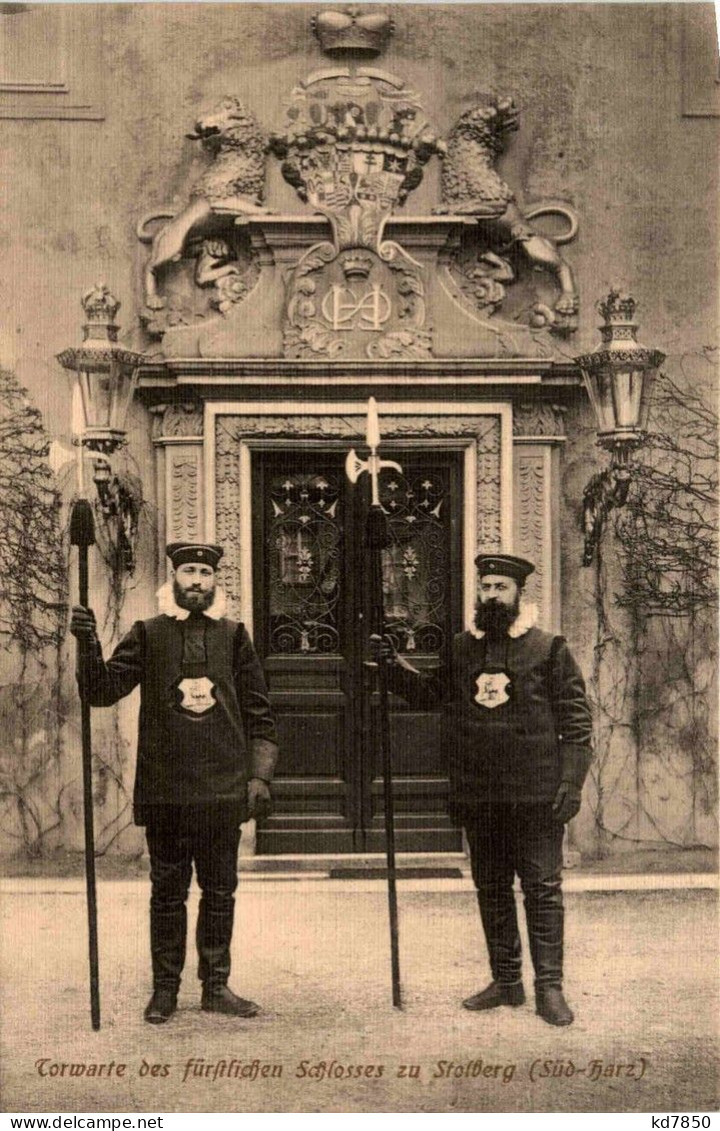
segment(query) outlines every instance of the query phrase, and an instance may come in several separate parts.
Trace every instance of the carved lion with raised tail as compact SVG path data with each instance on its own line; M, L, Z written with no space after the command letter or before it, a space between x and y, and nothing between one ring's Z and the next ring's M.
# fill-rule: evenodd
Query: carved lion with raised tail
M560 293L555 303L556 329L571 331L577 328L578 294L571 268L558 252L555 241L537 233L529 221L542 214L560 214L569 222L569 229L557 242L566 242L574 236L577 229L577 218L572 208L559 204L538 205L525 215L519 209L513 192L497 171L496 163L503 150L507 134L518 128L518 111L511 98L488 95L484 102L464 112L449 134L442 176L442 206L436 212L463 215L472 215L495 232L506 244L518 243L531 266L548 271L555 279Z
M254 115L235 96L226 96L211 110L198 118L193 132L186 135L190 140L199 140L213 160L192 189L187 205L177 214L167 209L157 210L144 217L138 225L137 236L143 242L153 242L144 277L145 303L151 309L162 309L165 300L157 293L157 275L163 266L180 258L191 229L198 229L213 212L236 214L258 214L268 212L261 204L264 190L266 139ZM147 231L148 224L161 219L169 221L153 235Z

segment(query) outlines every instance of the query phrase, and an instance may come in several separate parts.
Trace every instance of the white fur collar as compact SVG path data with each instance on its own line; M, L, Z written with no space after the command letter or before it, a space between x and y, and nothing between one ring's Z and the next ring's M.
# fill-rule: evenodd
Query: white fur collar
M187 619L190 615L190 611L179 607L175 601L172 581L168 581L157 591L158 607L160 613L181 621ZM209 608L204 611L204 615L214 620L218 620L225 615L227 606L226 597L222 589L216 587L214 599Z
M527 633L530 628L534 627L538 619L539 611L536 604L521 602L518 615L508 631L508 636L512 638L517 638ZM485 632L478 629L474 625L469 628L469 632L477 639L481 639L485 636Z

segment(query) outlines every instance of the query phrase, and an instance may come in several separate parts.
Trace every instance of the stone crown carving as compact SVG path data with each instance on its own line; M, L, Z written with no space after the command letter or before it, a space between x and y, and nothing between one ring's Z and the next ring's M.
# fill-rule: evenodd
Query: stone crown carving
M382 10L371 10L357 6L347 6L342 9L325 9L316 14L311 21L312 29L325 53L332 56L351 54L377 55L382 51L387 41L394 32L394 22L388 13Z

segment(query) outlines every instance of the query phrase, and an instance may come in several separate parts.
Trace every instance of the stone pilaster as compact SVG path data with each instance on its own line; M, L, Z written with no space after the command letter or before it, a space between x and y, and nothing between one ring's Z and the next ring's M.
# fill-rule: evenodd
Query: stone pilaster
M516 405L513 412L514 480L514 549L516 553L533 561L537 567L527 584L527 597L539 605L540 613L539 624L547 630L559 631L561 615L560 590L560 558L558 541L559 471L559 450L565 439L563 412L559 406L541 402L529 402Z
M165 558L164 549L168 542L181 540L198 541L204 537L203 408L197 401L153 406L153 440L156 456L156 469L158 528L158 555L161 566Z

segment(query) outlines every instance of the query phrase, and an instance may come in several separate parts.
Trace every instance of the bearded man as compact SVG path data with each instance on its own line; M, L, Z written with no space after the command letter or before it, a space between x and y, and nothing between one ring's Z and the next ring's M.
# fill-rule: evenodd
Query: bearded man
M535 627L537 609L520 601L526 579L534 570L533 563L511 555L481 555L475 560L480 578L475 627L455 637L451 666L434 673L420 673L396 653L390 642L373 637L374 654L389 664L388 685L416 708L444 705L450 763L448 767L455 810L467 833L472 870L490 961L492 983L463 1002L465 1009L479 1011L525 1003L521 972L521 947L513 888L515 873L521 880L534 975L536 1011L549 1025L570 1025L574 1018L562 993L564 915L561 878L564 825L579 811L583 783L590 763L592 720L582 675L563 637L551 635Z
M270 785L278 753L277 738L262 667L244 626L225 617L225 596L216 585L216 569L224 550L217 545L173 543L166 547L175 575L158 593L160 616L135 623L107 661L103 660L92 609L75 606L69 630L81 641L78 681L91 706L110 706L140 685L140 712L134 799L134 821L145 826L150 859L150 929L153 993L143 1016L151 1024L165 1023L174 1014L186 950L187 920L186 904L194 863L201 894L196 933L203 1010L250 1018L258 1012L258 1005L235 995L228 987L240 827L247 818L267 815L271 804Z

